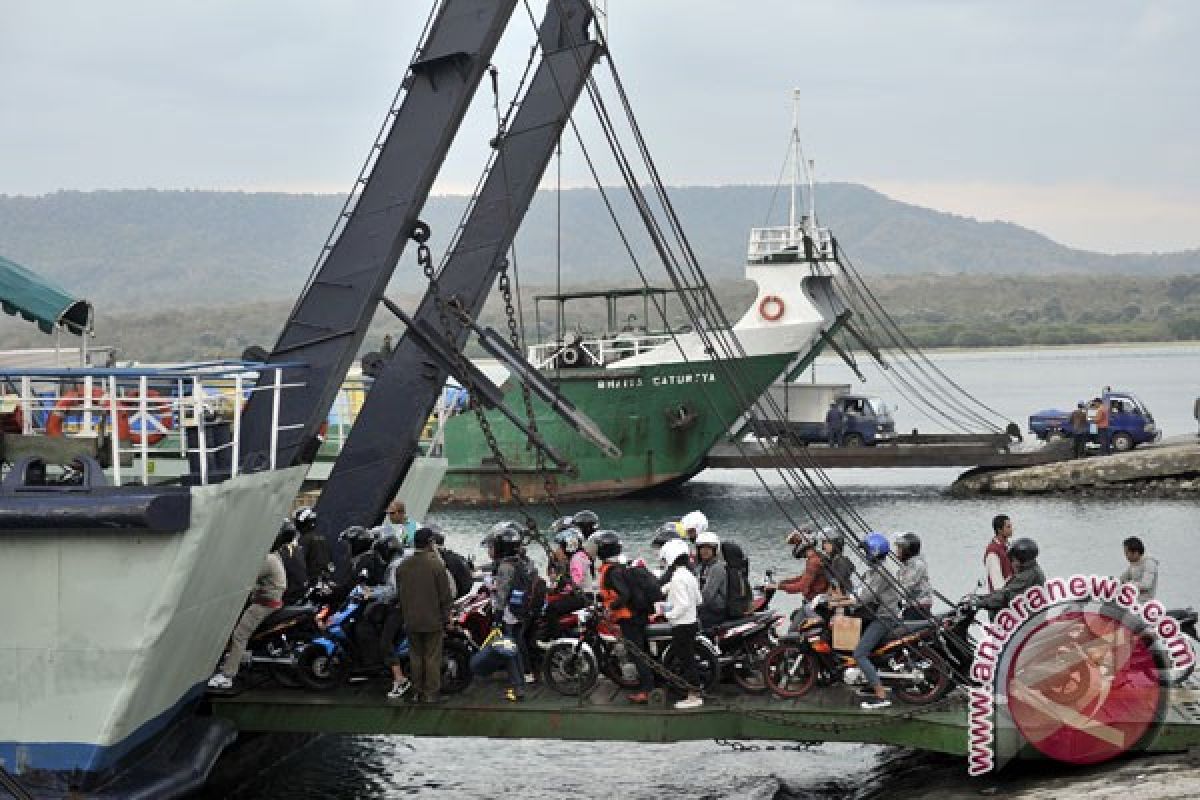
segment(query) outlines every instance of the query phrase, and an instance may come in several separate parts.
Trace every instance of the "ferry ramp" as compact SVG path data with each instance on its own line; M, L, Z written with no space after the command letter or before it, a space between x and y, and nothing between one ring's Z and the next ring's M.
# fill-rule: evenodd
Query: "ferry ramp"
M566 697L540 685L528 688L524 701L513 703L502 699L503 684L484 680L434 706L387 700L383 684L349 686L326 693L262 687L227 696L208 696L212 714L230 720L239 730L277 733L392 734L443 737L536 738L588 741L621 741L659 743L712 739L774 740L792 742L849 742L882 744L965 756L968 749L966 699L958 692L930 709L898 703L881 711L863 711L848 687L825 688L799 700L783 700L770 695L748 695L726 687L709 696L702 708L683 711L664 705L637 706L626 703L624 692L604 683L585 698ZM1167 720L1148 749L1153 752L1177 752L1200 746L1200 688L1172 689Z

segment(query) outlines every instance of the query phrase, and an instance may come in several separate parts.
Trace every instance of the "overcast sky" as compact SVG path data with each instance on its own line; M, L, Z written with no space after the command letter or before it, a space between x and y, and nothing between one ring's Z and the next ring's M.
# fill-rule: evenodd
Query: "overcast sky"
M816 159L818 179L862 182L901 200L983 219L1005 219L1033 228L1069 245L1108 252L1171 250L1200 246L1200 2L1178 0L609 0L611 50L668 184L774 183L782 165L791 118L791 89L802 89L801 131L808 156ZM210 0L198 4L157 0L5 0L0 12L0 194L37 195L59 189L180 188L344 192L351 183L406 66L428 9L428 0ZM474 112L438 185L439 192L462 192L472 186L486 155L490 107ZM533 34L520 4L498 55L503 94L514 89ZM576 147L568 142L563 167L567 185L587 185Z

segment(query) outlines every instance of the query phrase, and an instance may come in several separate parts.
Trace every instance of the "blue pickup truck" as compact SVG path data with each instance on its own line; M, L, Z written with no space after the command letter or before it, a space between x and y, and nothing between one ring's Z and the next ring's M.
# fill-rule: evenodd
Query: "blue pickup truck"
M1121 452L1131 450L1137 445L1156 441L1162 436L1149 409L1132 393L1121 391L1107 391L1099 398L1109 405L1109 425L1113 450ZM1070 410L1047 409L1032 414L1029 419L1029 431L1041 440L1052 440L1072 437L1072 433L1069 426ZM1094 421L1096 406L1094 402L1088 406L1089 425ZM1099 443L1098 435L1089 434L1089 443Z

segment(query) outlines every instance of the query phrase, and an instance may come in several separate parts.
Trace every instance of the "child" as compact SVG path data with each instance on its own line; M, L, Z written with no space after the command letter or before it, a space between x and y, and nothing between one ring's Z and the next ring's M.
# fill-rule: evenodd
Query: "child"
M678 654L678 661L682 666L682 678L692 687L685 698L675 703L675 709L689 709L699 707L704 703L698 689L700 681L697 672L695 658L695 642L698 629L697 609L702 599L697 579L688 568L690 557L688 545L683 539L667 541L660 550L660 555L668 570L664 576L667 601L661 605L662 611L672 626L672 651Z

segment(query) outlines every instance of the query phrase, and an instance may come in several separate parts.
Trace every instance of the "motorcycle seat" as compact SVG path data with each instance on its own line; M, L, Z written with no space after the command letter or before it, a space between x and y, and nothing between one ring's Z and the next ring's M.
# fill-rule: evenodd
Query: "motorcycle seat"
M315 606L286 606L273 611L260 625L260 627L267 627L276 625L295 617L314 614Z
M939 627L937 620L906 620L901 622L900 626L895 629L896 634L901 635L910 634Z
M647 638L659 638L671 636L671 625L668 623L653 623L646 626L646 634Z

